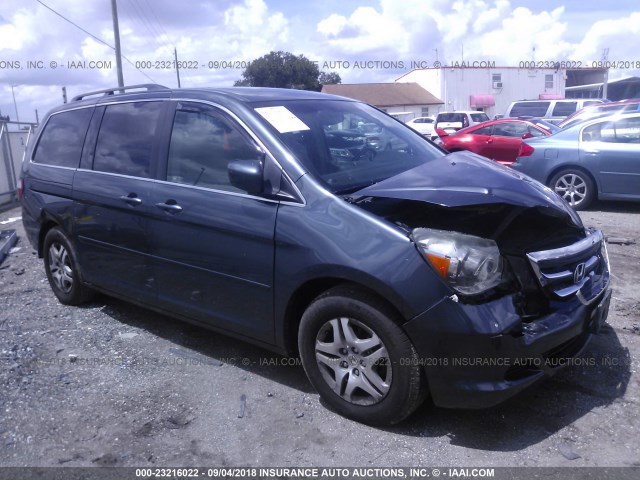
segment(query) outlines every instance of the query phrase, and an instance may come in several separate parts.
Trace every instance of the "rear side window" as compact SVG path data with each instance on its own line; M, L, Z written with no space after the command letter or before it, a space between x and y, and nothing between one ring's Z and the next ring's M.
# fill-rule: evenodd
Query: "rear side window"
M516 102L512 107L509 116L512 117L530 116L535 117L544 117L546 114L550 104L549 102Z
M52 115L48 121L38 143L33 159L34 162L42 164L74 168L78 167L83 146L93 108L84 108L64 112Z
M140 102L138 103L127 103L107 106L102 121L97 141L93 167L93 170L139 177L150 177L151 160L156 130L163 105L162 102Z
M465 117L465 115L461 113L443 113L438 115L437 119L438 123L443 122L460 122L462 123Z
M613 143L631 143L635 144L640 143L640 117L634 117L632 118L623 118L614 122L603 122L592 125L584 129L582 135L582 140L587 142L591 141L595 141Z
M552 112L552 116L557 117L567 116L572 114L576 112L577 102L557 102Z

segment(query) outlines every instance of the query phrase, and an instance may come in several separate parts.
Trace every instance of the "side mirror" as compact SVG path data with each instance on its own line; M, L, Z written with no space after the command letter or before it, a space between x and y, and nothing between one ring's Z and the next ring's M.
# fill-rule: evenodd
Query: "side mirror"
M436 128L435 131L437 135L441 138L445 137L449 135L444 129L440 128Z
M528 133L524 133L521 138L524 139L534 138L533 137L533 135L531 133L527 132Z
M234 160L229 162L228 167L228 174L231 185L245 191L250 194L257 195L263 193L264 187L264 169L263 162L259 160Z

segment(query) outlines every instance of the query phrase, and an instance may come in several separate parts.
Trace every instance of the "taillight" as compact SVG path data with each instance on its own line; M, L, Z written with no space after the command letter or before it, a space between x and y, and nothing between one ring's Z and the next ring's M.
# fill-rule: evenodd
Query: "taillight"
M18 201L21 201L23 196L24 188L24 181L21 177L18 182L17 189L17 195Z
M531 146L528 144L524 142L522 142L519 148L518 152L517 157L521 157L530 156L532 155L535 149Z

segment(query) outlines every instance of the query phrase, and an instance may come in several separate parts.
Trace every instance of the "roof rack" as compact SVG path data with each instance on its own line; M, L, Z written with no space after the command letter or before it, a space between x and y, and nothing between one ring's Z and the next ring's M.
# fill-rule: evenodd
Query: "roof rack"
M78 95L72 98L72 102L81 100L89 96L100 94L104 94L104 96L114 95L117 92L124 93L129 90L146 89L146 91L168 90L169 88L165 86L157 84L140 84L136 85L126 86L106 89L89 92Z

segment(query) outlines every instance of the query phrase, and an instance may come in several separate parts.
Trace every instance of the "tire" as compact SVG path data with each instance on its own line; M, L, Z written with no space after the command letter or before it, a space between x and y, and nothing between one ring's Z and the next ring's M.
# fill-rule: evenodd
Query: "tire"
M589 175L583 171L578 169L567 169L559 172L553 176L549 183L549 187L555 191L559 195L576 210L585 210L593 201L596 194L595 185Z
M48 231L45 237L43 247L44 266L49 283L60 303L67 305L80 305L89 301L95 293L82 283L77 256L71 242L60 228L54 227Z
M394 313L375 297L354 287L343 286L332 289L315 299L303 314L298 335L298 345L304 368L312 384L326 403L337 412L346 417L369 425L386 426L398 423L413 413L426 397L426 384L423 371L419 365L417 352L403 330L392 320Z

